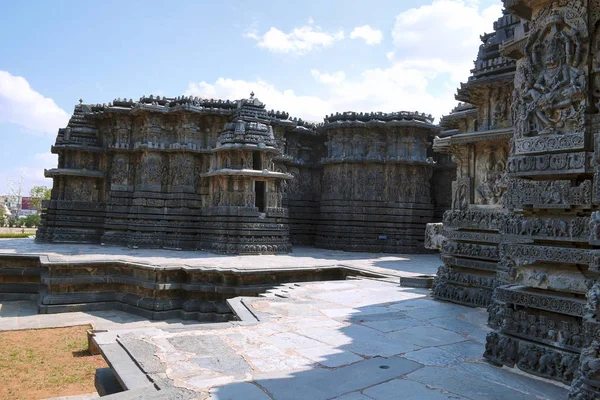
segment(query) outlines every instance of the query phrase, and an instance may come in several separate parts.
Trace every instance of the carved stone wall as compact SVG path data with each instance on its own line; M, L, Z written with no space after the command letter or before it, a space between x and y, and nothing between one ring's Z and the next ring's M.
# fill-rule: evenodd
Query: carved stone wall
M508 9L528 21L526 34L506 47L505 53L518 60L511 108L514 124L514 133L508 165L508 179L505 205L508 210L502 232L496 278L498 282L489 311L489 324L495 330L488 335L485 356L491 363L517 367L527 372L572 385L571 398L594 399L600 395L600 382L597 331L599 262L595 210L597 206L594 152L593 126L598 110L593 107L594 61L596 52L594 38L599 9L595 2L579 1L517 1L504 1Z
M263 104L253 97L235 102L184 97L168 98L149 96L136 101L119 99L107 105L77 105L68 126L60 130L52 150L59 155L59 165L45 173L54 180L51 201L46 203L37 237L42 242L80 242L139 247L206 249L219 252L256 253L290 251L290 244L314 245L319 234L326 246L349 250L358 249L325 233L330 225L344 230L343 224L323 218L322 207L356 214L357 225L340 235L360 235L368 228L379 245L388 234L390 246L368 248L389 251L422 251L424 224L431 221L431 198L436 197L440 212L450 203L449 190L431 188L432 163L427 161L434 127L426 115L415 113L348 113L333 115L320 125L290 118L286 112L267 112ZM348 118L362 127L347 137L337 136L327 143L327 126ZM373 208L366 212L350 199L354 195ZM332 181L332 171L340 173L348 185ZM399 230L405 230L411 244L399 242ZM396 212L396 225L384 217L388 210ZM449 175L453 171L447 166L439 169L441 174ZM338 168L351 159L355 167Z
M442 235L446 238L441 250L441 257L444 264L439 270L434 283L433 294L436 298L470 306L487 307L491 301L494 289L499 283L496 273L500 257L499 248L507 224L505 207L509 183L507 176L508 170L509 140L513 133L510 109L512 82L516 63L501 56L498 50L503 43L511 38L519 19L510 15L503 15L494 25L494 32L481 36L483 43L469 81L461 86L456 99L467 102L460 104L447 116L442 119L441 124L444 130L434 142L434 150L442 153L451 154L456 162L456 179L452 183L452 209L444 214Z
M423 240L426 222L431 222L434 216L430 182L433 174L433 161L428 159L428 142L437 130L428 118L417 114L379 115L364 116L346 113L327 118L319 130L327 135L328 147L328 156L322 160L323 174L321 185L320 219L315 245L327 248L356 251L409 253L425 251ZM364 127L372 127L365 132Z
M285 182L283 190L283 203L289 210L290 237L293 245L314 245L320 219L320 211L322 168L318 161L327 154L324 135L318 133L301 126L291 130L280 124L276 127L275 134L285 150L283 155L275 159L275 167L277 171L289 173L293 178Z

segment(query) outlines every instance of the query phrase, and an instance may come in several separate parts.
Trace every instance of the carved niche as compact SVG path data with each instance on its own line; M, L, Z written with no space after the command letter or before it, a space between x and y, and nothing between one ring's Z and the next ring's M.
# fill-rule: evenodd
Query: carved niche
M510 120L508 116L508 113L510 101L509 90L511 90L501 86L494 90L492 97L491 116L492 125L491 128L494 129L506 127L510 126Z
M132 128L132 124L130 118L120 117L115 120L113 131L113 135L114 139L113 145L116 147L128 147L130 139L130 133Z
M556 2L541 10L533 23L525 48L526 57L520 61L515 78L515 93L513 97L513 114L516 138L520 138L556 134L582 135L585 129L586 89L587 38L588 34L585 8L579 0L571 2ZM544 151L556 149L557 142L545 140L536 142L533 150ZM517 143L517 151L526 149L520 149Z
M142 162L140 174L140 183L145 184L160 185L161 183L162 177L166 169L163 165L162 161L162 157L158 154L154 153L145 153L142 158Z
M470 203L471 195L471 177L462 177L457 179L457 180L452 182L452 210L464 210L468 209Z
M171 161L171 181L173 186L190 186L194 184L194 159L192 155L188 154L176 154Z
M92 180L81 178L73 178L68 182L65 192L65 199L75 201L97 201L97 191L95 188L94 182Z
M488 146L477 156L476 163L476 177L478 184L475 188L474 192L475 196L475 204L482 205L501 205L505 193L507 189L506 167L507 163L507 151L502 144L497 146Z
M113 158L111 166L111 183L117 185L128 185L129 169L129 161L127 156L123 155L118 155Z

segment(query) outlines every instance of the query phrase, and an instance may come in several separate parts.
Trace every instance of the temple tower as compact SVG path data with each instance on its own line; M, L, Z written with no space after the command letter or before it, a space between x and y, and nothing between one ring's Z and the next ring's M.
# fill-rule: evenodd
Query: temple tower
M273 158L280 154L265 105L251 94L249 99L240 100L231 122L226 123L212 152L211 164L209 172L201 174L201 178L207 180L209 190L208 203L203 210L202 232L199 248L218 252L244 254L255 253L277 253L288 252L292 249L289 239L288 212L282 202L284 183L292 175L274 170Z
M447 239L441 251L441 256L444 266L439 269L434 286L433 295L438 299L473 306L487 307L490 303L494 289L498 284L496 273L499 257L498 245L506 235L505 226L507 211L504 206L507 189L507 168L509 149L509 141L513 134L510 106L516 62L499 54L502 44L513 39L514 32L523 28L519 18L506 13L494 23L494 31L481 36L482 43L475 65L467 82L461 84L455 99L462 101L449 115L443 117L440 124L444 130L434 141L433 151L452 155L457 164L456 179L452 184L452 210L446 211L443 224L444 234Z

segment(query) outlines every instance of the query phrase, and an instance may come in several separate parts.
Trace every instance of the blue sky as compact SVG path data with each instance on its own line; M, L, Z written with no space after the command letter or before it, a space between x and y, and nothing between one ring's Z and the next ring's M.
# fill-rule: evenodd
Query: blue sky
M492 22L501 15L501 2L492 0L362 1L305 1L301 2L265 1L109 1L93 2L64 0L59 2L33 1L4 3L0 15L0 130L4 144L0 149L0 195L10 190L7 180L17 181L23 176L25 193L34 184L52 184L43 178L42 169L55 166L56 160L49 152L58 128L64 126L80 97L87 103L106 103L118 97L137 98L145 94L176 96L184 94L234 99L248 95L251 90L270 108L284 110L308 120L317 120L334 111L377 111L418 110L438 117L451 110L456 86L467 78L479 45L479 34L492 30Z

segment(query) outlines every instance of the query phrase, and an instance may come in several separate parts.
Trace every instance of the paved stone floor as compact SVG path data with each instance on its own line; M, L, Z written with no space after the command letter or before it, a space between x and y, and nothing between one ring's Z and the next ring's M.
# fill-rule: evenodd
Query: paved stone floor
M428 290L405 288L393 283L368 278L281 285L260 297L237 299L237 309L246 313L242 321L214 324L176 320L152 321L119 311L82 312L47 315L36 315L36 304L26 301L0 303L0 330L91 324L94 329L107 331L96 335L96 340L104 349L117 348L128 357L122 369L139 383L154 381L159 388L169 388L156 394L125 392L129 398L194 398L215 400L322 399L354 400L393 399L567 399L567 387L528 376L516 370L493 367L483 361L485 337L488 331L486 311L432 300ZM296 249L293 255L278 256L227 257L198 252L152 251L80 245L38 245L28 240L14 241L0 241L0 253L45 253L50 258L75 260L79 257L133 258L137 261L160 264L164 262L244 268L251 262L258 268L287 265L336 265L352 263L358 268L384 268L397 275L433 273L439 264L438 255L385 255L337 252L304 248ZM114 368L119 368L123 359L111 359Z
M131 355L152 380L169 380L178 388L185 388L200 398L261 400L276 399L336 399L341 400L402 399L564 399L567 395L566 387L530 377L512 370L490 366L481 359L487 332L485 311L431 300L426 290L403 288L396 284L366 279L285 285L264 297L243 299L244 304L260 321L250 325L242 323L212 324L183 330L166 327L146 327L99 334L98 341L105 344L118 343Z
M0 239L0 254L38 254L44 256L42 260L46 262L56 262L67 261L73 263L95 261L121 261L166 267L180 267L245 270L265 269L312 268L319 266L342 266L399 276L412 276L422 274L435 274L440 263L438 254L401 255L377 253L359 253L319 249L308 247L294 247L293 253L280 255L247 255L243 256L221 255L200 251L183 251L160 249L134 249L122 247L76 244L38 244L32 239Z
M259 321L216 324L187 323L176 320L153 322L118 311L77 313L42 316L33 315L31 302L11 302L3 304L0 310L0 329L9 329L14 320L23 327L53 326L52 321L42 319L50 316L56 325L91 323L95 329L108 329L106 333L99 333L96 340L103 346L117 344L127 351L150 379L168 383L183 393L178 398L266 400L271 399L336 399L340 400L407 399L566 399L567 388L507 369L490 366L481 359L487 332L485 311L431 300L426 290L403 288L391 283L365 279L353 279L344 281L306 283L281 286L262 297L243 299L243 303Z

